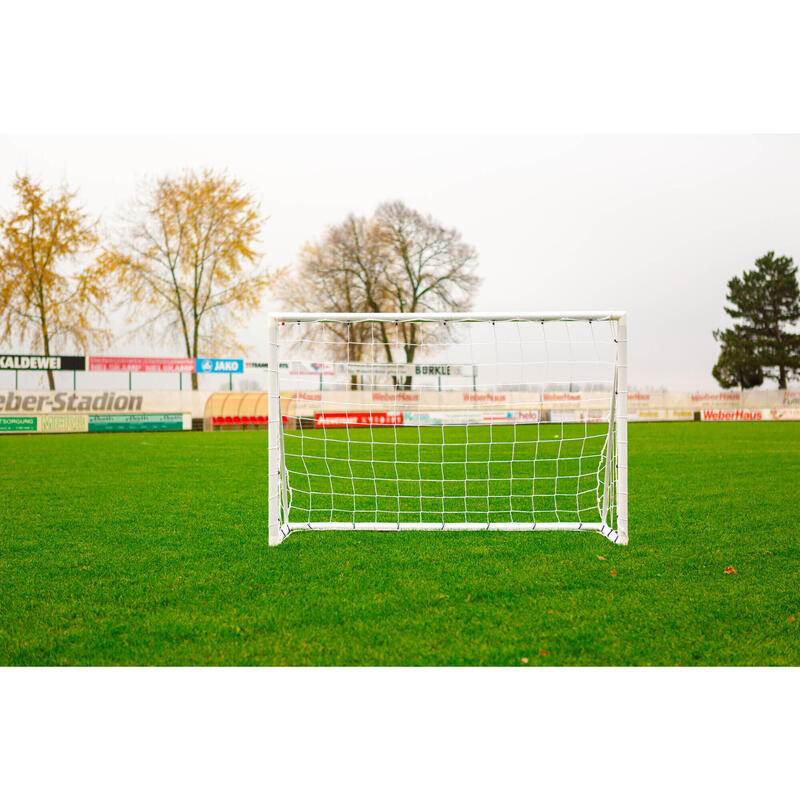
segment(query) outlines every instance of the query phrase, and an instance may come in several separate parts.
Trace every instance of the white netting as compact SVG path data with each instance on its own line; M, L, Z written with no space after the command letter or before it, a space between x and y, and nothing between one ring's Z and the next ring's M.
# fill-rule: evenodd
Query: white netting
M591 320L417 321L342 321L284 322L278 324L279 384L283 425L282 460L283 532L301 527L332 528L350 527L399 528L600 527L607 535L615 529L615 370L617 363L617 321L608 318Z

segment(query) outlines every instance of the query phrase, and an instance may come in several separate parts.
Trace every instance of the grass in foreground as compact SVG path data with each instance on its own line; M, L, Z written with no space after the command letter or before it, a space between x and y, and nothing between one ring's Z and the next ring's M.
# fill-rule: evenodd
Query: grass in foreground
M630 425L631 546L619 549L594 533L296 533L278 548L266 548L266 436L261 433L195 434L101 434L0 438L4 506L0 520L0 664L471 664L672 665L800 664L800 562L796 543L800 526L800 425L789 423L665 423Z

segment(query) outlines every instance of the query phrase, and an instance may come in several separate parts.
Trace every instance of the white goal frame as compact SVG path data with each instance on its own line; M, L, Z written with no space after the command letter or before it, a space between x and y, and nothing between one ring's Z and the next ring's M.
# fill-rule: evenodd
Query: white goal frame
M626 545L628 541L627 378L627 314L622 311L563 311L559 312L437 313L419 313L415 314L274 312L268 314L267 337L268 385L268 529L270 546L278 545L294 530L387 531L410 530L424 531L447 530L476 531L595 530L616 544ZM616 361L614 371L609 429L615 431L614 448L615 473L612 478L606 475L606 488L600 522L497 522L475 523L331 522L289 522L289 508L284 458L283 433L279 371L279 324L291 322L493 322L529 321L540 322L563 321L612 321L616 323ZM616 529L607 524L609 480L613 480L616 500ZM606 470L611 471L611 461Z

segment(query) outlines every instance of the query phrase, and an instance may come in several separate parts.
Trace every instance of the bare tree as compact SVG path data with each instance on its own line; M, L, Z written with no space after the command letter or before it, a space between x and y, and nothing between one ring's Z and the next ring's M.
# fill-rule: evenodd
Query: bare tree
M312 311L371 313L461 311L470 309L479 280L476 274L477 255L474 247L463 242L459 231L443 226L429 215L424 215L398 201L382 204L371 218L350 216L341 224L328 228L319 242L306 244L292 275L281 289L279 296L290 307ZM351 362L379 356L388 363L412 363L423 340L421 323L388 324L378 322L328 326L341 343L336 353ZM437 326L426 331L424 345L432 345L443 338L443 329ZM407 387L411 386L411 375L403 383Z
M445 228L430 215L426 215L409 208L399 201L379 205L375 215L390 253L391 268L384 272L384 290L388 311L411 313L451 311L465 311L470 308L480 280L475 272L477 267L477 250L463 241L461 235L455 228ZM407 322L398 326L406 363L413 363L420 345L422 328L419 323ZM425 337L425 345L433 344L444 335L445 328L428 326ZM411 375L404 380L407 387L411 385Z
M379 311L382 305L384 287L382 275L388 265L387 253L380 226L373 220L350 215L341 224L329 227L318 241L308 243L302 248L296 267L278 287L277 296L287 307L308 311L326 311L338 313ZM374 357L375 344L382 345L384 341L371 323L326 323L323 336L330 337L316 344L333 358L351 363ZM355 385L357 378L354 374L350 381Z

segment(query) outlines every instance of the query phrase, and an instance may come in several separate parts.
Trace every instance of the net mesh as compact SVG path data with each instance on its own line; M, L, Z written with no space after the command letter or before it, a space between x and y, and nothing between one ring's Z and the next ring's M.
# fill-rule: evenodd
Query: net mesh
M370 525L376 528L515 525L537 527L602 523L614 528L614 408L617 323L613 320L518 320L502 321L343 321L285 322L278 325L280 391L283 431L284 530L313 526Z

